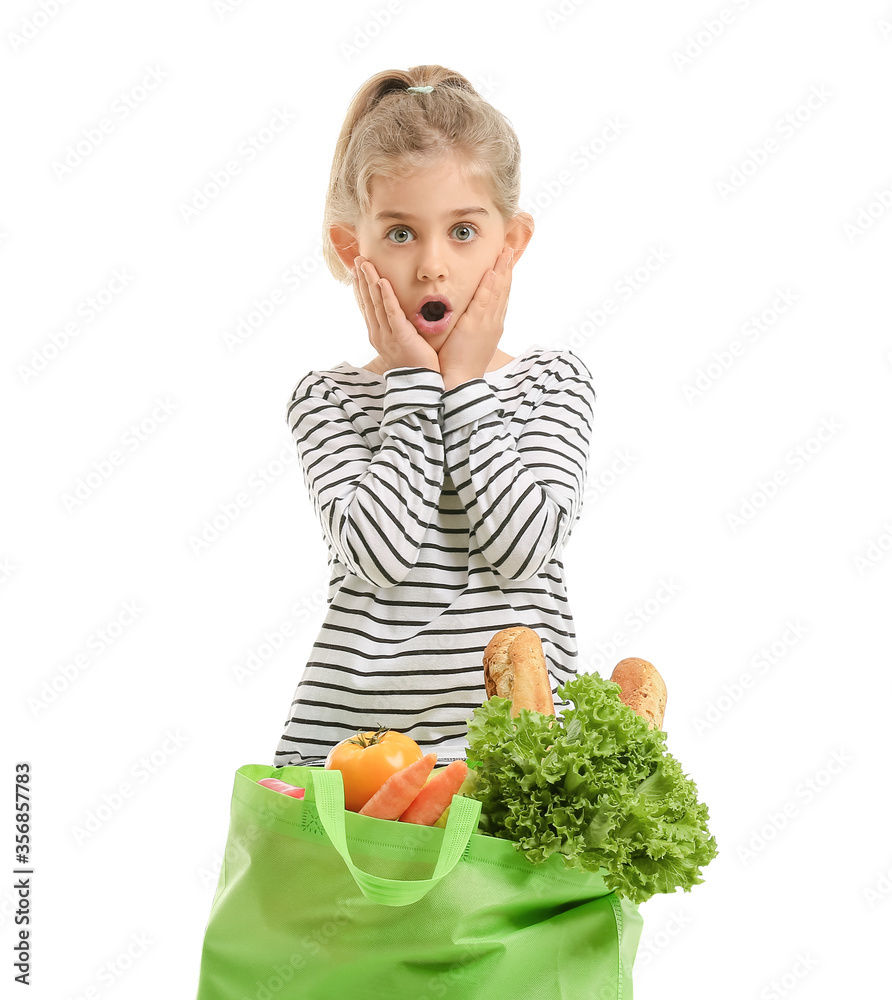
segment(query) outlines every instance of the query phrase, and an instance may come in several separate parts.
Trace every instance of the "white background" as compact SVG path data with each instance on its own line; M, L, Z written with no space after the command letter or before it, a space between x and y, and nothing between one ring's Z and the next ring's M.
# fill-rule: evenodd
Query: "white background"
M13 983L13 764L27 759L33 767L34 997L193 997L203 936L225 840L234 770L244 763L269 763L323 612L326 556L284 417L292 385L309 369L373 357L353 296L320 263L321 214L335 140L352 93L378 70L437 62L462 72L511 120L523 147L523 207L535 214L536 234L514 275L503 349L569 344L592 369L598 394L587 503L565 557L583 668L607 674L623 655L649 658L668 682L667 743L707 801L720 854L691 893L649 900L635 974L635 999L869 996L883 969L892 911L892 851L888 808L889 620L892 532L889 461L892 365L888 302L892 239L892 3L538 2L363 3L46 1L14 0L0 17L3 166L0 253L4 328L0 391L3 424L2 559L4 806L0 844L0 978ZM234 159L240 171L191 215L197 192ZM269 316L249 327L250 313L266 300ZM249 140L272 139L249 159ZM260 666L237 678L253 652Z

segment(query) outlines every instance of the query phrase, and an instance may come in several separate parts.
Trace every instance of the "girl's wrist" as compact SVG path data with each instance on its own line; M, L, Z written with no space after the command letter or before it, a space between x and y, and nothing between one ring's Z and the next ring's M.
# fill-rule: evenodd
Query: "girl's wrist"
M450 372L441 372L444 383L444 390L447 391L469 381L482 378L484 374L474 374L466 372Z
M437 372L441 371L435 355L433 359L428 358L422 359L408 359L403 357L384 360L382 362L382 372L398 368L423 368Z

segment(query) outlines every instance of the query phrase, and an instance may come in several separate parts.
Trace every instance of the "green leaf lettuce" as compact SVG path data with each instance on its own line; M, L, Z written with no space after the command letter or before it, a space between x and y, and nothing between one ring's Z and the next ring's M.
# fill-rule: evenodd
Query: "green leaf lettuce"
M567 867L602 873L607 887L634 902L642 902L658 892L686 891L703 880L699 871L717 855L716 842L707 829L708 809L698 800L696 786L682 771L679 763L665 748L666 732L650 729L644 720L620 701L618 685L595 674L579 674L558 689L558 698L572 702L559 719L524 709L513 719L510 699L494 697L485 701L469 720L467 758L475 762L476 782L469 794L482 802L479 832L516 841L518 850L534 863L541 863L554 853L562 854Z

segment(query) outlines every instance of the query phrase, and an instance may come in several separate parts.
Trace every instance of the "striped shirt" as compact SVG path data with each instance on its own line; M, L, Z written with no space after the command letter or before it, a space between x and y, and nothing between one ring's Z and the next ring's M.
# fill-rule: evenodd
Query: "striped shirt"
M519 624L535 629L542 642L553 690L576 674L576 635L563 577L562 550L580 513L588 461L595 394L587 366L572 353L533 347L500 369L446 391L440 373L424 368L395 368L380 376L344 362L329 371L311 371L296 384L286 409L306 483L328 547L330 574L327 613L297 688L273 764L322 766L331 747L354 734L382 725L405 733L444 763L466 755L468 718L486 698L481 653L496 631ZM555 700L558 714L567 703Z

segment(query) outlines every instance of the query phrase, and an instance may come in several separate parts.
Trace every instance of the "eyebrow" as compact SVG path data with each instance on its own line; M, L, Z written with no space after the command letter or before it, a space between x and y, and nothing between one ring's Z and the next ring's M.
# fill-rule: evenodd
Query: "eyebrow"
M410 221L415 221L415 216L408 214L392 210L388 210L377 213L372 221L379 221L385 219L392 219ZM478 206L472 206L459 209L447 214L452 217L465 216L475 214L489 217L489 213L485 208Z

